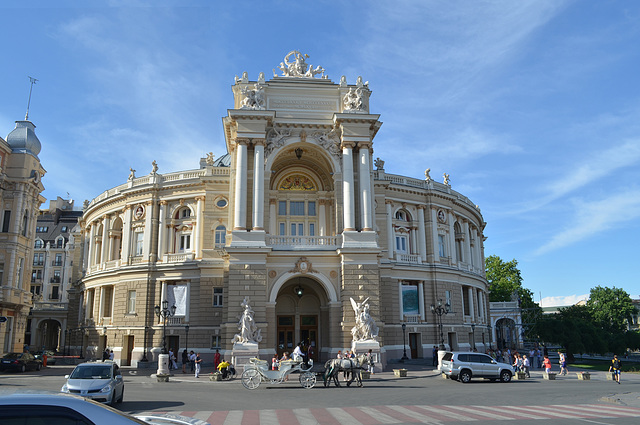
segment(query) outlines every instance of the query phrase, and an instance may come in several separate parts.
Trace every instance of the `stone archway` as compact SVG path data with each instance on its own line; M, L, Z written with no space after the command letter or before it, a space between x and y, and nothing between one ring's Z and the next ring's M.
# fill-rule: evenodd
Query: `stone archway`
M315 279L307 275L300 274L280 283L278 288L274 288L272 294L275 298L275 314L276 324L275 329L276 333L275 338L277 355L281 357L284 352L292 353L298 343L302 343L307 353L311 347L311 358L317 362L320 358L321 348L329 343L329 305L331 301L331 295L325 290L325 286Z
M518 336L516 330L516 322L512 319L506 318L502 318L496 321L496 341L498 349L512 348L516 348L518 345Z
M61 324L57 320L51 319L42 320L38 325L39 335L38 341L40 346L33 348L39 350L43 349L46 350L57 351L59 348L60 340Z

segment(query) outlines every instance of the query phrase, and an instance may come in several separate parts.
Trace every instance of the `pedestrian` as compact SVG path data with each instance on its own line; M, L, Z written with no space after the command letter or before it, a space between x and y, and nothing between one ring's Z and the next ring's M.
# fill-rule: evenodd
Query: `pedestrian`
M621 371L622 364L620 360L618 358L615 354L613 360L612 358L612 363L609 369L609 371L613 374L613 378L619 385L620 383Z
M551 373L552 368L550 359L549 359L548 355L544 355L543 365L545 369L545 373L549 374L550 373Z
M195 364L196 356L193 350L191 350L189 356L190 367L190 371L193 373L195 370Z
M201 367L202 360L199 353L196 354L195 365L195 377L198 378L199 378L200 371Z
M186 348L185 348L182 353L182 373L185 374L186 374L186 365L189 361L189 356Z
M432 351L432 366L437 366L438 362L438 347L435 345L434 344Z
M307 366L313 361L314 349L315 341L310 341L307 347L307 353L306 362Z
M107 360L109 360L110 354L109 350L110 349L106 348L105 349L102 356L102 360L103 362Z
M368 366L370 374L374 374L374 365L373 350L371 349L369 349L367 355L367 356L369 359L369 366Z
M114 354L113 350L110 350L109 355L109 360L113 361L114 359Z
M214 366L217 371L218 366L221 362L221 356L218 349L216 349L216 352L214 356Z
M531 364L530 363L530 359L525 355L523 355L522 362L522 364L523 370L528 378L530 378L530 368Z
M566 375L568 374L568 370L567 366L566 357L565 353L559 352L558 351L559 356L560 372L561 375Z

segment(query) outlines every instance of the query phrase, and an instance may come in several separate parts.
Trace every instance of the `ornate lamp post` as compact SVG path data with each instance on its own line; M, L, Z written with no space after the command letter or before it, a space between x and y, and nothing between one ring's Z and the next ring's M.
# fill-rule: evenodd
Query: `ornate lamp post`
M150 328L148 328L150 327L145 325L144 330L144 343L143 356L141 360L143 362L148 362L147 353L147 334Z
M156 305L154 309L157 317L163 319L163 334L162 343L163 347L162 350L162 354L168 354L166 347L166 321L167 317L171 317L175 315L176 307L174 304L170 309L168 306L168 300L162 300L162 309L160 306Z
M475 329L476 325L475 324L471 324L472 332L472 347L475 352L476 345L475 344Z
M403 355L401 359L400 358L400 362L404 363L408 359L406 351L406 324L404 323L402 323L403 339Z
M441 352L445 350L443 332L442 315L447 315L450 311L450 305L448 302L443 305L442 303L442 299L438 299L438 303L437 306L433 304L430 305L431 312L437 316L439 328L440 336L440 342L439 351Z

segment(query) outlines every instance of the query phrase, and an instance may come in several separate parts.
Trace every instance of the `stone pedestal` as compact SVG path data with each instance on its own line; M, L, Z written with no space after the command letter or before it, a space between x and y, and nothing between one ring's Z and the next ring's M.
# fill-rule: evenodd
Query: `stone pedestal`
M159 354L158 359L158 367L156 375L160 376L165 375L170 375L169 366L169 355L167 354Z
M351 348L357 355L364 354L368 353L371 348L372 352L372 356L374 361L374 373L382 372L386 364L383 363L384 360L381 356L381 350L379 342L371 339L372 340L357 341L353 341Z
M407 369L393 369L394 375L397 377L406 377L407 375Z
M547 372L543 373L543 379L548 380L555 380L556 378L556 373L552 372L546 373Z
M577 372L577 376L579 380L590 380L590 373L586 372Z
M259 358L259 351L257 343L234 343L233 348L231 354L231 362L239 373L244 369L244 365L248 363L250 358Z

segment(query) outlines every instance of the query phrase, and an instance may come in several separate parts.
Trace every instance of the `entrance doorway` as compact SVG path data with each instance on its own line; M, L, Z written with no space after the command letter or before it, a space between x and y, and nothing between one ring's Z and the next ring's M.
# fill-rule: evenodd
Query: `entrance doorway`
M122 360L121 366L130 366L132 358L132 352L134 348L134 335L124 335L123 338L123 353L124 357Z
M418 333L409 333L409 337L410 357L412 359L420 358L419 348L420 342L420 334Z
M295 331L294 316L286 315L288 316L277 316L278 323L277 332L277 350L278 358L281 358L284 352L288 352L290 356L295 347L294 336Z
M310 344L313 348L313 353L311 357L314 361L314 362L318 360L316 347L318 339L318 334L317 315L304 315L299 319L301 320L300 327L301 342L302 342L307 350L307 354L309 352L308 347Z

